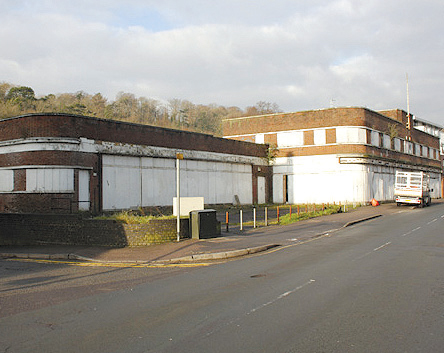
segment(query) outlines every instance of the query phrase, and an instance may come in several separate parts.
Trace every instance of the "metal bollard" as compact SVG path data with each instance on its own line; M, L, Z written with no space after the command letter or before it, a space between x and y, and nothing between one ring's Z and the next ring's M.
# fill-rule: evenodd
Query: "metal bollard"
M226 232L229 232L229 213L227 210L226 215Z
M243 212L244 211L240 210L240 231L244 230L243 229Z

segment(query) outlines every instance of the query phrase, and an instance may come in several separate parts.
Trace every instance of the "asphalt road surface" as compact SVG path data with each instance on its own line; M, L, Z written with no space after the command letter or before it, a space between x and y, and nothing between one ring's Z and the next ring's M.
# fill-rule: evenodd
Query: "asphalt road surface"
M399 207L399 212L350 227L308 243L277 248L267 253L227 262L192 268L97 268L11 261L1 261L0 317L0 352L343 352L444 352L444 204L436 204L426 208Z

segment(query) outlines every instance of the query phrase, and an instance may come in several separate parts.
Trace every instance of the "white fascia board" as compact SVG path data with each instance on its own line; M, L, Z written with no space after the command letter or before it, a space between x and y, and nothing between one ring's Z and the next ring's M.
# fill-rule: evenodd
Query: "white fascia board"
M23 152L38 151L78 151L80 147L80 139L58 138L31 138L27 139L20 139L5 141L0 142L0 154L17 153Z
M112 154L138 156L151 157L171 158L175 159L177 153L182 153L184 158L185 159L224 162L244 164L267 165L267 163L265 159L258 157L228 154L213 152L180 149L176 149L161 147L123 144L108 142L103 142L100 144L96 144L97 152L104 154Z
M29 169L70 169L89 170L93 170L93 168L92 167L67 165L19 165L21 166L0 167L0 170L8 170Z

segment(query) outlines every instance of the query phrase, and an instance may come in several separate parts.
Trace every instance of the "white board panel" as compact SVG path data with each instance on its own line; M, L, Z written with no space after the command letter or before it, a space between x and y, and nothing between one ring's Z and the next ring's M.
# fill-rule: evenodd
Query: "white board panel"
M0 191L3 192L9 192L14 190L14 172L13 170L9 170L3 169L5 170L0 170Z

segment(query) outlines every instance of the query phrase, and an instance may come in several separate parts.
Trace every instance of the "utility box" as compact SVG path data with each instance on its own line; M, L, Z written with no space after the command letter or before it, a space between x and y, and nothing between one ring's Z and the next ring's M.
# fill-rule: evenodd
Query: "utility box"
M195 210L190 212L190 233L192 239L203 239L217 237L220 233L220 227L216 217L216 210L210 209L205 210Z

